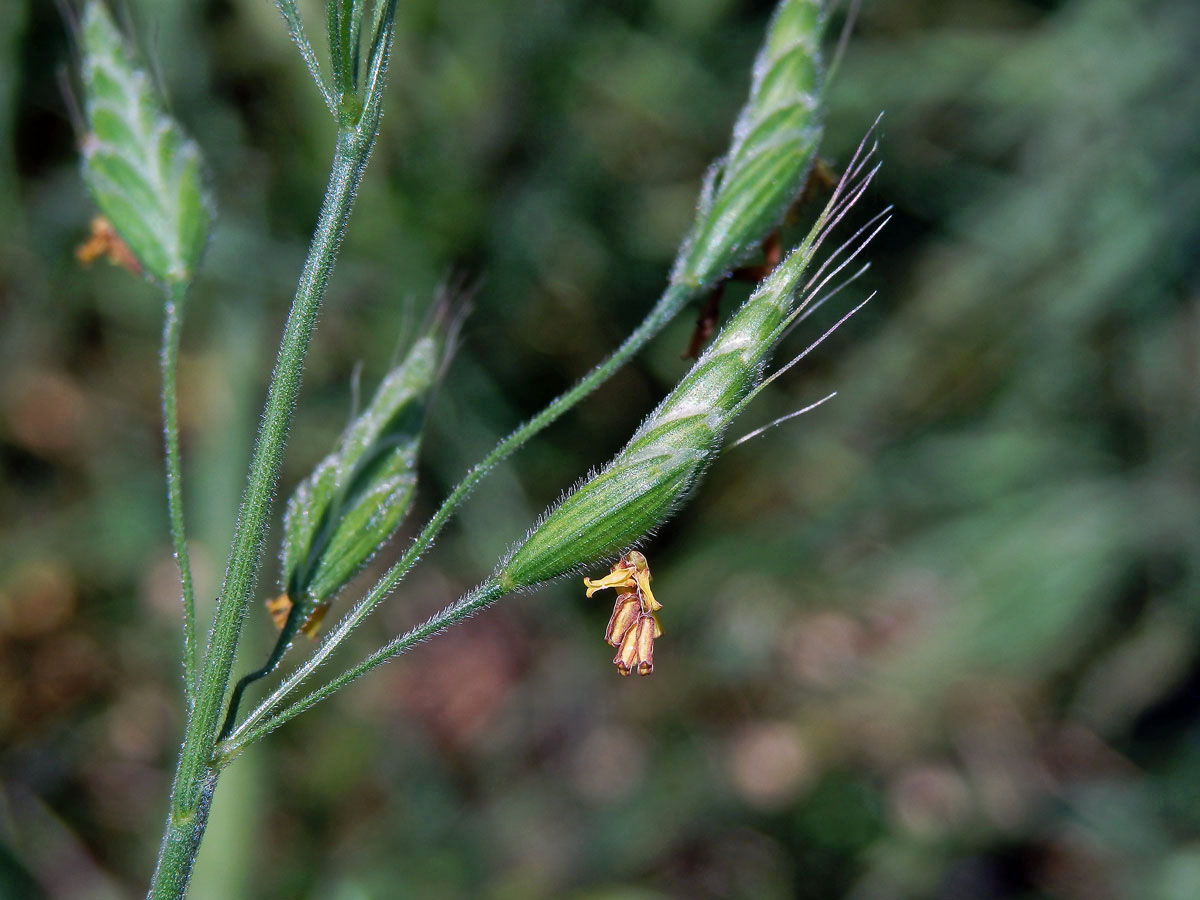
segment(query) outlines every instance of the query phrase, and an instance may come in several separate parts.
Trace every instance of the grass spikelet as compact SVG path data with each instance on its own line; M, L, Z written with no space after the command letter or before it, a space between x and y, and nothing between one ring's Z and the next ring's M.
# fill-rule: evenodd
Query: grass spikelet
M764 383L764 365L787 327L827 282L828 261L806 280L806 272L827 236L863 194L877 169L866 169L875 151L863 142L831 200L804 241L769 276L733 316L705 352L639 428L613 460L552 508L498 569L495 578L504 589L526 588L627 549L676 512L709 463L718 455L726 429ZM849 259L853 259L879 230L869 232L864 239L860 228ZM832 255L833 260L845 249L845 245Z
M166 112L149 73L136 65L133 51L118 29L102 0L92 0L86 7L80 24L83 55L82 80L88 131L82 146L82 174L99 209L146 273L162 284L190 281L207 240L212 217L212 206L203 178L200 150Z
M821 44L827 17L823 0L786 0L778 6L755 64L751 92L735 123L729 152L710 172L694 224L676 262L672 282L703 288L710 287L751 255L774 227L778 226L805 184L823 129L819 104L823 81Z

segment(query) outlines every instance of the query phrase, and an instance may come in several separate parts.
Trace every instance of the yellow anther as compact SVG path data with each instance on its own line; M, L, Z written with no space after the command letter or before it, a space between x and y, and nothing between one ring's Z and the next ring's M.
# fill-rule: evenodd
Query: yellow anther
M282 593L276 597L265 601L265 605L277 629L283 629L290 615L293 603L287 593ZM300 627L300 632L311 639L315 639L322 621L328 609L328 603L323 603L315 607L308 615Z
M283 629L293 604L290 598L285 592L276 597L265 601L266 607L277 629Z
M612 588L618 592L605 635L606 642L619 649L613 661L621 674L626 677L635 670L642 676L653 672L653 640L662 635L662 628L656 612L662 608L650 589L651 575L646 557L638 551L630 551L614 564L609 574L599 579L584 578L588 598L597 591Z
M310 613L300 628L301 633L311 640L315 640L322 622L329 608L329 603L322 603L315 607Z
M611 572L607 575L599 579L584 578L584 583L587 590L587 597L591 598L596 591L610 588L623 589L636 589L636 584L632 567L626 568L622 560L614 565Z
M617 598L605 635L606 641L613 647L620 646L630 628L635 624L641 616L640 602L636 595L629 593L620 593Z
M648 570L642 571L638 571L635 578L642 601L643 610L648 613L655 612L661 609L661 605L655 598L649 586L650 578L650 574Z
M121 266L134 275L140 275L142 271L141 265L128 246L120 238L110 222L105 217L97 215L91 220L89 237L76 250L76 257L81 263L88 265L102 257L107 257L113 264Z

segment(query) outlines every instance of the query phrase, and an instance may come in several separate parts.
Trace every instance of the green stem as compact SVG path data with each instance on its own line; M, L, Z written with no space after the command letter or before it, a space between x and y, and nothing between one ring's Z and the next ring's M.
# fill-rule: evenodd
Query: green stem
M171 795L167 827L149 894L155 900L183 897L207 819L207 808L217 781L213 755L244 616L255 588L272 501L310 338L355 196L373 144L376 121L373 116L356 128L339 131L329 183L313 238L286 323L243 496L222 589L193 706L189 716Z
M691 284L673 283L642 322L612 354L575 385L499 443L479 464L469 470L447 497L405 553L324 639L315 652L283 681L229 736L228 742L242 744L242 739L256 723L278 706L304 679L323 663L380 601L388 595L435 540L443 527L477 484L497 465L604 382L652 338L691 300L702 291Z
M177 400L177 374L183 311L187 288L186 283L172 282L167 291L161 355L162 391L162 409L166 455L166 480L170 531L180 579L183 608L183 659L185 698L189 711L195 702L197 665L194 585L187 546L183 512L181 460Z
M197 788L197 794L192 807L186 815L176 816L173 812L168 818L160 847L157 865L148 895L149 900L158 900L162 898L185 898L196 856L207 825L211 802L217 779L216 768L210 768ZM180 783L177 773L175 785Z
M291 39L299 51L330 113L336 117L338 113L337 102L331 89L321 70L315 51L305 31L295 0L276 0L276 5L285 19Z
M508 591L497 579L491 578L420 625L393 640L359 663L252 728L239 729L240 735L218 744L215 765L219 768L225 766L246 747L374 668L402 654L415 645L427 640L442 630L467 618L502 597Z

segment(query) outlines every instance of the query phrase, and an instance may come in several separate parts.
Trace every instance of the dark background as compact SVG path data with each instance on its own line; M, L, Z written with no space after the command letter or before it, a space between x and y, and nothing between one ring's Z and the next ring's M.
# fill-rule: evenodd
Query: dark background
M883 169L858 216L895 203L896 217L872 250L872 273L780 352L787 356L870 289L879 298L745 414L745 430L838 389L835 402L723 456L687 509L647 546L666 627L652 678L620 680L601 637L609 609L572 579L505 602L349 689L250 750L223 777L192 895L197 898L746 898L1184 900L1200 896L1200 444L1200 7L1186 0L880 0L867 4L830 96L824 156L836 170L881 109ZM712 0L403 1L384 124L316 336L281 489L288 493L343 427L355 365L373 385L450 270L478 278L475 310L429 426L417 512L426 514L470 463L615 346L660 292L707 162L723 150L771 4ZM20 0L0 20L0 895L100 898L137 895L149 877L181 727L178 616L161 481L156 355L162 308L153 288L104 263L84 270L73 257L93 214L77 171L76 137L58 76L75 52L55 4ZM188 513L202 598L214 596L271 360L327 172L333 129L268 0L130 0L137 39L157 59L176 114L206 151L221 216L189 309L181 377ZM473 584L562 488L610 455L683 370L689 312L634 363L485 482L433 552L352 643L360 656ZM256 608L244 642L244 666L266 655L271 626Z

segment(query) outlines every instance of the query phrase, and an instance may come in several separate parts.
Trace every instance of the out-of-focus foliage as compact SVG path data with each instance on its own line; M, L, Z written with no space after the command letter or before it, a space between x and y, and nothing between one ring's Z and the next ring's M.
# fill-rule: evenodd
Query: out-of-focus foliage
M253 748L223 778L194 897L772 898L1193 898L1200 890L1200 502L1200 303L1199 8L1170 0L880 0L868 5L833 86L825 155L835 169L882 108L884 169L869 201L898 213L872 253L878 301L759 404L763 421L838 388L838 400L721 458L688 513L647 546L666 626L649 679L618 679L601 638L609 610L570 580L506 602L391 665ZM524 3L423 0L402 3L387 115L316 339L282 491L291 491L345 424L354 364L376 380L452 263L483 275L474 315L431 417L416 518L500 436L603 356L660 293L706 163L724 145L770 5L688 0ZM0 743L0 895L110 898L139 892L149 872L180 727L176 592L161 484L155 354L161 312L154 288L104 264L83 270L72 255L92 216L78 175L76 136L53 72L72 52L54 4L22 0L0 20ZM317 206L332 141L327 115L269 2L131 2L141 41L160 62L172 109L209 159L221 217L195 287L181 379L186 471L201 598L215 589L274 344ZM680 373L691 323L681 319L641 360L491 478L435 550L357 640L372 647L474 583L560 489L614 452ZM265 656L272 634L264 612L246 638L247 666Z

